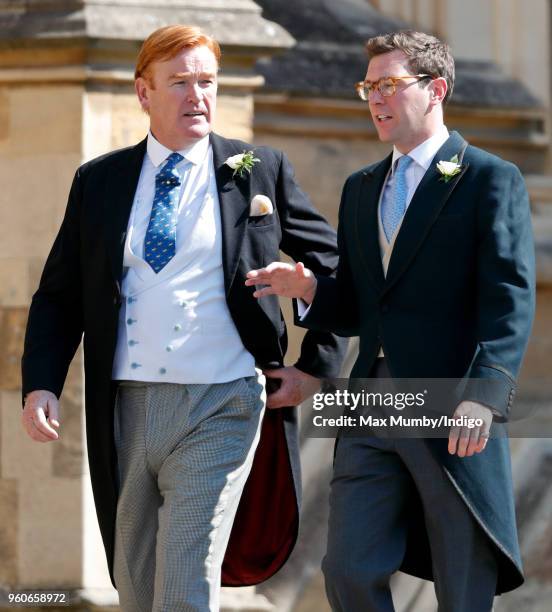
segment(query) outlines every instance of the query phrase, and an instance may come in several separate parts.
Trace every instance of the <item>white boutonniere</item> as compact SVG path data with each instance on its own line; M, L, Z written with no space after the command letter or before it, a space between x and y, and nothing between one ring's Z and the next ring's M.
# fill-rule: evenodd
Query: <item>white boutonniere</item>
M451 179L461 171L461 165L458 161L458 155L454 155L449 161L440 161L436 164L437 168L441 175L441 177L439 180L446 182L450 181Z
M273 213L273 205L271 201L267 196L263 195L255 195L251 202L250 207L250 216L262 216Z
M229 157L224 163L234 170L233 177L237 174L240 178L244 177L245 173L250 173L255 163L260 162L260 159L254 157L254 152L251 150L246 152Z

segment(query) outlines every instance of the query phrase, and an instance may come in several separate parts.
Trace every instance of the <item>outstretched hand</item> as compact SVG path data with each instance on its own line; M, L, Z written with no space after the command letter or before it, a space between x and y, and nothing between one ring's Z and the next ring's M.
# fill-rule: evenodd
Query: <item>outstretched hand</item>
M273 262L264 268L250 271L246 274L245 286L266 285L265 287L258 289L253 293L254 297L259 298L269 295L277 295L283 297L298 298L302 299L309 304L313 301L317 285L317 280L313 273L300 262L294 265L281 262Z

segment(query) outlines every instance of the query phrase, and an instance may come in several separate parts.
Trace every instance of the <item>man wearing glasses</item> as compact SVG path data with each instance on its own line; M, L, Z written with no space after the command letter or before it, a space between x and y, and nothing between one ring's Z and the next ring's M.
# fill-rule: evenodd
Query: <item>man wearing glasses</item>
M328 548L323 564L328 598L334 611L390 612L394 609L389 584L391 575L398 569L434 581L440 610L448 612L489 612L495 595L518 587L523 581L515 521L508 443L505 438L488 438L492 421L507 421L534 312L534 254L528 197L520 171L512 164L468 144L457 132L448 133L442 111L454 88L454 62L447 45L430 35L407 31L376 37L367 42L369 64L365 81L355 85L361 98L366 100L380 140L394 145L389 157L350 176L344 186L339 217L340 261L336 280L314 275L301 264L276 263L250 273L246 284L267 285L255 291L258 299L274 293L303 300L309 306L299 321L308 328L330 330L344 336L360 336L360 353L351 375L355 378L466 378L491 380L493 386L469 386L453 415L481 419L480 428L452 427L447 439L338 436L331 492Z

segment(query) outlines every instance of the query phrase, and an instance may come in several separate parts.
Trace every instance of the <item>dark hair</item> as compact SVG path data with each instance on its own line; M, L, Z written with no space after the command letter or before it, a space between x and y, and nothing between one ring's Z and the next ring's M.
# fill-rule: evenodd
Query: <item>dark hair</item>
M435 78L444 77L447 83L447 92L442 104L446 104L452 94L455 77L454 59L451 54L449 46L433 36L428 34L411 30L404 30L370 38L366 44L369 62L373 57L397 50L403 51L409 58L408 64L410 71L414 74L428 74Z

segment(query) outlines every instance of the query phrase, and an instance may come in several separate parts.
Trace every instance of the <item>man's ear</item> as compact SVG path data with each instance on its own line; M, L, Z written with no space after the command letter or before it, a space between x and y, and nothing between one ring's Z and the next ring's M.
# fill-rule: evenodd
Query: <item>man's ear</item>
M149 90L151 89L147 80L142 77L138 77L135 81L135 90L141 106L143 111L147 113L149 112Z
M431 81L428 87L430 91L431 95L431 102L433 106L439 103L442 104L447 92L448 88L446 80L444 77L439 77Z

